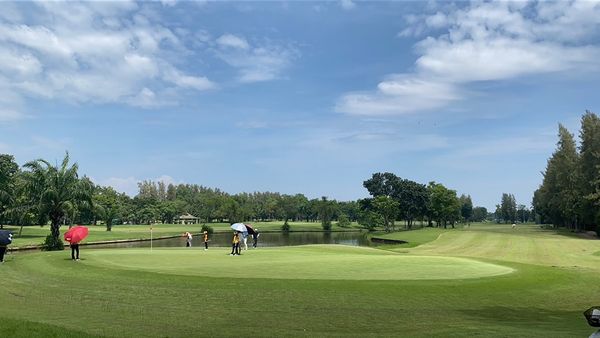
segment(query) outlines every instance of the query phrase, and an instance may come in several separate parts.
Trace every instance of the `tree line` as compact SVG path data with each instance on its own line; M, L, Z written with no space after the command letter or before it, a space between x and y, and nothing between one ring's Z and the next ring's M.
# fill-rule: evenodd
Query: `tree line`
M457 222L483 221L487 215L487 209L473 206L470 196L466 195L457 196L456 192L439 183L431 182L427 185L401 178L391 173L377 173L362 183L372 197L355 201L335 201L325 197L310 199L302 194L291 195L274 192L261 192L230 194L218 189L195 184L169 184L147 180L138 183L138 192L133 198L110 187L95 184L86 176L79 176L77 163L70 163L68 152L60 164L54 165L42 159L27 162L21 168L10 154L0 154L0 228L4 224L25 226L50 224L51 233L47 241L48 246L61 246L59 227L66 224L104 224L109 232L115 224L130 224L173 223L181 215L190 214L200 219L202 223L284 220L284 230L289 228L288 221L320 222L324 230L330 230L335 220L339 226L345 227L356 221L367 229L382 228L387 231L395 230L397 221L404 221L407 229L411 229L415 221L427 222L427 226L454 227Z
M60 246L59 229L62 224L105 224L108 232L114 224L132 224L173 223L180 215L192 214L205 223L217 222L262 221L283 220L288 230L288 221L321 222L324 230L330 230L335 219L340 226L347 226L358 219L359 208L356 201L337 201L322 197L318 199L309 199L302 194L289 195L272 192L261 192L233 194L195 184L166 184L161 181L143 181L138 183L138 193L133 198L112 188L95 184L86 176L79 177L77 163L71 164L68 153L60 164L54 165L43 159L27 162L21 169L10 154L0 154L0 229L5 224L19 225L50 224L51 234L47 242L48 246Z
M560 123L558 127L558 136L557 147L547 162L541 185L534 193L532 205L540 223L547 223L576 230L597 230L600 234L600 228L596 228L600 220L600 119L594 112L586 111L581 120L581 128L579 132L579 144L578 146L573 135Z
M450 226L454 228L457 222L484 221L487 216L487 209L483 207L474 207L470 195L464 195L458 196L455 190L449 189L442 184L433 181L425 185L407 179L403 179L392 173L374 173L371 178L362 183L372 197L357 201L360 207L359 222L368 228L382 227L385 231L395 231L397 221L404 221L406 229L411 230L415 221L426 222L427 226L445 227Z

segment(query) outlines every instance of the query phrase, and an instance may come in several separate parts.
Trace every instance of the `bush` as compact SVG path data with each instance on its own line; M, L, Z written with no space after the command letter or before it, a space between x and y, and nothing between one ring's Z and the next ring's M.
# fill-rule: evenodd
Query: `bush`
M337 225L340 227L345 228L349 227L351 224L350 220L349 219L346 215L343 215L339 216Z
M59 238L55 239L52 235L48 235L42 245L42 249L48 251L64 250L64 245L63 241Z
M285 223L281 226L281 230L285 232L289 232L291 229L291 228L287 221L285 221Z
M205 224L203 224L201 230L202 234L205 231L209 232L207 233L209 234L213 234L214 230L212 227Z
M322 221L322 226L323 230L328 231L330 231L332 227L331 221Z

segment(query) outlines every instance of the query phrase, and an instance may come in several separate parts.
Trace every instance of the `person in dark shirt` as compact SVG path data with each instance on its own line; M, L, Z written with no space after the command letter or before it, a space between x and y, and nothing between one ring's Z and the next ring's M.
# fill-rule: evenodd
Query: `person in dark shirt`
M260 234L259 235L258 229L254 229L254 233L252 234L253 240L253 248L256 248L257 246L258 238Z

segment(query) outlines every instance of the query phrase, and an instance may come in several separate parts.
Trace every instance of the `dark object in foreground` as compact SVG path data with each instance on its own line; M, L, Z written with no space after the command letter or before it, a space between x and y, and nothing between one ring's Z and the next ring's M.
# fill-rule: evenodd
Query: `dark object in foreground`
M6 246L12 243L12 232L11 232L7 230L0 230L0 246Z
M600 327L600 306L594 306L585 311L584 314L587 320L589 325L595 327Z

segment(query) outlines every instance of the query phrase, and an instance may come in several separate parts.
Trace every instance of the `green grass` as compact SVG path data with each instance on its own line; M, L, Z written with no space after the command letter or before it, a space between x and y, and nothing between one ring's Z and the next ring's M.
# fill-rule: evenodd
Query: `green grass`
M111 268L146 271L176 275L235 278L248 278L247 270L253 272L251 278L292 279L363 280L397 280L477 278L512 273L513 269L502 266L464 258L400 255L376 249L356 247L321 245L311 245L288 248L269 248L245 251L243 256L235 257L224 255L222 250L182 249L162 249L151 251L147 249L113 250L95 250L86 252L86 264Z
M6 263L0 266L2 285L0 289L0 336L136 336L186 337L191 336L316 336L503 337L585 337L595 330L585 322L582 311L597 303L600 292L600 257L593 254L600 251L600 241L581 239L527 225L514 231L498 226L483 226L441 231L435 238L416 247L385 250L336 246L312 246L250 250L239 257L229 257L225 248L207 250L174 248L150 251L139 249L83 249L81 262L71 262L68 252L20 253L9 256ZM424 238L434 233L418 234L415 230L409 235Z
M113 226L112 231L106 231L106 227L102 225L95 226L87 225L91 232L85 242L94 242L133 239L150 239L150 225L119 225ZM18 247L40 245L45 239L50 232L50 226L30 226L24 227L20 236L19 233L20 228L15 226L4 226L5 229L13 231L14 237L12 247ZM175 236L180 235L187 231L194 233L199 233L202 225L200 224L183 225L179 224L152 224L154 238L158 237ZM290 222L292 231L322 231L321 224L317 222ZM257 222L252 224L261 231L280 231L283 222ZM229 231L230 223L210 223L209 225L216 231ZM337 231L350 231L359 229L355 222L350 228L333 227ZM61 234L68 230L68 226L61 226Z
M425 228L417 230L409 231L404 231L389 233L374 233L372 237L385 239L400 240L408 242L406 243L400 244L392 246L392 248L410 248L418 246L425 243L430 242L436 239L443 233L451 230L452 229L428 228Z

